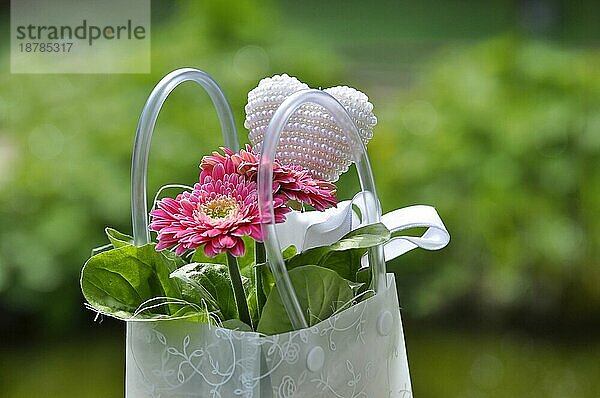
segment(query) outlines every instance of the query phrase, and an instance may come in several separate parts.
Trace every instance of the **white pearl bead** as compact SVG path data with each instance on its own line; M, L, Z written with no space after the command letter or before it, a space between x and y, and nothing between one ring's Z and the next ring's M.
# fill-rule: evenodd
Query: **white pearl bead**
M282 163L304 166L315 177L336 181L352 162L353 155L360 147L353 137L349 137L350 132L342 129L327 110L317 104L304 104L289 120L281 134L277 157ZM243 126L249 130L249 138L254 150L260 151L263 138L271 118L283 101L293 93L310 87L296 79L285 74L262 79L258 86L248 94L248 104L244 107L247 115ZM373 107L365 94L346 86L339 86L323 90L337 99L346 109L357 128L361 140L365 145L372 138L377 119L372 112Z

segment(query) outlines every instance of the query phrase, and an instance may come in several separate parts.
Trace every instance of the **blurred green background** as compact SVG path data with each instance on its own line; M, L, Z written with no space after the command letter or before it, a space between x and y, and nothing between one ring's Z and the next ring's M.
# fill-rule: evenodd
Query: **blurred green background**
M84 309L78 284L79 270L92 248L103 244L104 225L130 231L129 170L134 133L141 109L154 84L169 71L185 65L205 70L217 79L228 96L237 119L241 142L247 142L242 124L247 93L265 76L286 72L317 88L347 84L368 93L379 119L369 150L384 211L417 203L436 205L452 236L452 243L440 253L413 252L390 264L397 277L405 327L414 391L416 397L600 397L600 50L600 2L544 0L471 2L467 1L301 1L266 2L214 1L152 2L152 73L147 75L15 75L9 73L9 1L0 1L0 368L0 397L118 397L123 395L123 324L109 319L94 323L94 314ZM172 93L158 121L149 167L149 192L169 182L188 183L196 178L199 158L220 144L218 121L207 95L189 83ZM349 197L359 187L353 175L341 179L341 197Z

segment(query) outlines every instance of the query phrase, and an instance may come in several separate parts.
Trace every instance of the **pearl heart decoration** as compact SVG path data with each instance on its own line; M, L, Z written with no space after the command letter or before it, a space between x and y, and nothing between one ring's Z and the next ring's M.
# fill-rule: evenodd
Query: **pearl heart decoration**
M347 171L352 162L353 155L352 138L338 126L329 112L324 108L315 104L305 104L299 108L289 120L281 135L277 150L277 159L283 164L291 164L303 166L315 177L329 181L337 181L340 175ZM283 74L261 80L256 88L249 92L244 125L249 131L249 139L255 152L260 152L263 138L272 117L277 109L285 99L296 92L310 87L294 77ZM377 119L372 112L373 106L364 93L346 86L338 86L323 90L338 100L348 112L357 127L362 142L366 145L373 135L373 127L377 124Z

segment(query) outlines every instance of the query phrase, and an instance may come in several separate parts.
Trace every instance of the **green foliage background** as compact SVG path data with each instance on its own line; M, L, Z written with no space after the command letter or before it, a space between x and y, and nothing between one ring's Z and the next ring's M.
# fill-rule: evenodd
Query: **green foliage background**
M153 27L152 46L152 75L12 75L4 72L0 77L0 150L2 154L0 173L0 291L4 304L20 312L35 314L41 322L50 321L51 327L61 329L68 326L74 314L81 313L81 298L77 284L79 269L93 247L103 244L102 229L107 225L130 231L129 180L132 145L138 118L146 98L156 82L169 71L185 66L192 66L207 71L218 80L228 97L237 117L241 142L248 142L242 127L247 92L255 86L260 78L279 71L299 75L314 84L331 81L337 69L336 62L317 46L304 52L297 62L289 62L289 55L301 46L302 36L283 30L268 34L266 28L278 19L269 8L254 7L253 2L242 1L231 7L215 2L189 2L176 7L163 7L169 21L156 21ZM197 166L201 157L222 145L218 120L208 96L190 83L172 94L160 116L153 141L149 170L149 192L155 192L162 185L172 182L191 182L197 179ZM7 65L7 50L1 54Z
M543 318L557 316L575 320L591 319L600 310L600 211L600 75L598 71L600 56L597 51L571 49L510 35L469 46L441 51L415 84L395 102L383 107L378 137L370 147L383 205L387 209L411 203L429 203L437 206L454 238L452 244L440 255L427 255L428 265L421 264L424 257L401 259L392 265L401 282L407 277L413 280L403 284L405 303L424 317L458 305L459 300L475 299L483 316L498 321L508 312L518 310Z
M448 309L467 296L475 296L486 313L525 308L538 313L553 312L565 304L591 303L579 311L591 313L600 307L600 222L598 208L600 201L600 93L599 56L596 50L571 49L513 34L475 44L442 48L417 75L413 85L398 89L394 96L371 94L380 123L369 149L384 210L417 203L436 204L453 236L453 243L442 253L412 256L394 262L403 297L415 316L432 316ZM246 95L262 76L286 72L316 87L332 85L345 77L342 58L319 46L302 47L311 36L280 27L276 34L265 31L279 17L274 10L243 3L231 9L209 2L168 9L167 21L154 24L152 75L1 75L0 80L1 160L0 177L0 289L5 304L52 319L55 327L66 324L79 305L75 277L90 248L102 242L102 227L110 224L129 231L129 180L131 148L137 119L147 94L161 75L186 64L208 71L223 85L236 115L242 143L247 141L242 125ZM151 154L149 192L166 182L192 182L196 177L199 158L221 144L217 119L206 95L190 84L172 94L159 120ZM341 194L350 195L357 186L351 175L342 181ZM290 55L302 48L302 56L290 61Z

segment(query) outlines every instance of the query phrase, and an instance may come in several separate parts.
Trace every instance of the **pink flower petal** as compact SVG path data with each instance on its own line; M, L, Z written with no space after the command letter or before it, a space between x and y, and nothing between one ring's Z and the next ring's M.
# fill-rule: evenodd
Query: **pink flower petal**
M244 243L242 239L238 238L234 245L230 250L231 254L236 257L240 257L244 255L245 253L245 247Z
M217 251L215 247L213 246L212 242L209 241L204 247L204 251L206 256L211 257L211 258L214 257L220 253L220 251Z
M202 159L200 166L201 170L198 183L195 184L192 192L183 192L175 198L165 198L158 202L156 209L150 212L151 217L150 230L158 232L158 240L157 249L176 248L176 253L180 255L203 245L206 255L213 256L228 250L235 256L243 255L245 248L241 237L247 235L256 240L263 240L258 209L256 179L258 168L259 158L247 144L245 149L235 154L230 149L221 148L222 153L216 151ZM289 199L299 200L321 210L336 205L334 185L325 181L313 179L307 171L298 166L282 165L275 161L273 178L275 222L284 222L286 213L291 210L285 205ZM211 208L215 211L205 214L204 210Z

